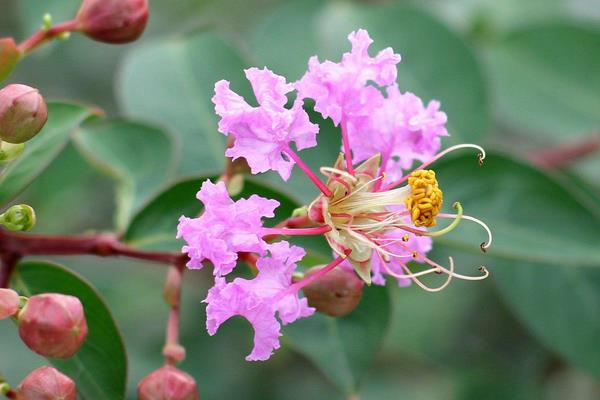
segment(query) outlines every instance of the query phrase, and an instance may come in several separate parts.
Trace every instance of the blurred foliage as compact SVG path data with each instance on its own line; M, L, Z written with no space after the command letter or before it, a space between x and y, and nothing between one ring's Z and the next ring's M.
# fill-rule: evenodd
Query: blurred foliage
M527 161L531 151L600 133L600 0L438 0L416 1L237 0L182 0L174 2L151 1L151 21L144 38L132 45L110 47L76 35L38 51L21 63L7 82L22 82L38 87L47 98L69 99L86 105L52 103L49 124L29 145L27 154L0 174L2 204L12 199L29 202L38 211L37 233L75 233L113 229L123 232L128 243L149 248L175 248L174 231L178 215L200 212L200 205L194 198L200 176L215 176L222 167L223 136L217 133L211 99L214 81L229 78L235 91L250 93L242 68L265 65L293 80L300 76L310 55L336 59L348 47L345 34L359 27L369 28L377 49L391 46L404 57L399 69L399 86L427 99L438 98L449 117L450 143L472 141L485 145L492 153L481 169L473 157L454 157L437 165L446 198L461 201L467 213L479 216L494 228L496 243L486 256L478 252L481 233L476 227L461 227L448 239L438 241L433 259L455 256L460 269L487 263L493 275L483 283L455 282L441 294L428 294L415 287L366 288L365 304L378 304L369 316L358 313L337 322L322 317L300 321L288 330L283 349L265 364L242 361L251 344L250 327L238 318L226 323L214 338L206 335L203 299L211 276L207 270L185 275L181 339L189 354L182 367L196 378L203 398L266 399L344 399L357 389L361 399L595 399L600 397L600 313L600 154L593 154L562 170L541 171ZM75 257L55 260L88 278L107 301L123 334L129 358L128 398L134 398L135 383L160 364L167 309L161 298L163 268L130 261ZM56 22L71 17L79 2L70 0L4 0L0 17L0 35L22 39L39 27L43 13L51 12ZM286 185L270 173L247 180L242 196L254 192L281 200L280 212L287 212L315 195L298 171ZM0 373L16 383L41 360L23 348L11 323L0 324ZM322 125L318 147L302 153L313 168L333 161L339 148L338 132L313 113L310 118ZM315 260L327 255L320 242L305 242ZM104 110L110 117L83 122L98 111L90 103Z

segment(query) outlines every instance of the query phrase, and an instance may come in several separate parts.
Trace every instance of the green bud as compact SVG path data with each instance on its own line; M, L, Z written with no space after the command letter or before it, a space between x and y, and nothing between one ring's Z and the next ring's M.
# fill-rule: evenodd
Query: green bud
M13 231L28 231L34 227L36 220L35 212L33 208L24 204L16 205L11 207L2 214L0 214L0 224L5 226L6 229Z
M23 151L25 147L25 143L16 144L0 141L0 162L8 162L13 160L17 158Z

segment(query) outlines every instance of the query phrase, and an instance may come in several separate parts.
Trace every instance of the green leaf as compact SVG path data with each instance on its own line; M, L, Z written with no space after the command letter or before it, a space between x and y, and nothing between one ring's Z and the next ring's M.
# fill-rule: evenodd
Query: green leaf
M60 153L68 142L72 134L81 123L92 114L92 110L79 105L62 103L48 103L49 116L48 121L42 131L26 144L25 150L19 158L9 164L4 170L0 171L0 205L9 202L30 184Z
M408 6L364 6L342 2L328 3L327 7L317 8L322 1L303 1L285 6L267 20L258 30L252 41L252 49L260 61L259 65L265 64L276 72L284 74L291 80L298 79L307 68L308 57L318 55L320 60L329 59L337 62L350 47L347 36L350 32L360 28L367 29L374 41L371 54L390 46L404 58L398 67L398 80L401 91L411 91L426 100L435 99L441 100L442 108L448 115L448 128L451 135L450 142L476 141L488 130L488 111L486 90L480 67L473 53L463 40L439 21L423 11Z
M198 216L202 209L202 203L196 198L196 194L199 190L203 181L212 177L204 177L200 178L190 178L177 182L163 191L148 203L132 220L124 236L126 242L140 247L158 250L180 250L183 241L175 239L179 217L183 215L190 217ZM266 224L275 223L289 217L294 209L298 207L298 203L288 196L269 186L251 179L246 179L241 193L233 199L246 198L254 194L264 197L278 200L281 204L275 212L275 218L265 220Z
M217 119L211 99L214 91L214 85L218 80L225 79L232 81L232 89L243 93L248 92L249 86L243 76L244 64L233 48L215 33L207 32L186 38L181 38L158 42L136 48L128 54L120 70L118 98L123 109L129 115L164 125L181 139L182 146L178 173L185 175L219 171L223 167L225 142L223 135L217 132Z
M569 23L545 23L514 31L490 49L487 59L487 65L493 86L494 100L498 120L518 132L522 132L542 140L559 140L567 136L573 136L596 132L600 123L600 58L600 31Z
M162 130L151 126L133 122L119 120L85 125L76 136L75 142L81 152L95 165L102 171L113 177L119 182L116 193L117 212L115 217L117 228L121 231L125 229L134 212L140 208L145 201L159 189L172 174L176 163L175 159L177 150L170 136Z
M112 315L103 299L90 284L81 277L59 265L52 263L40 261L36 262L26 262L18 264L12 279L13 286L21 295L30 296L36 294L51 292L72 295L80 299L84 307L89 332L85 342L77 353L71 358L64 360L50 359L51 363L76 381L79 394L83 399L96 400L108 399L106 400L123 399L125 394L127 373L127 360L124 345L120 334Z
M357 392L362 378L368 369L383 341L390 318L390 302L388 293L385 287L370 286L364 288L362 301L352 314L341 318L334 318L318 314L304 319L300 319L284 329L285 339L289 341L291 346L311 360L341 390L347 394L352 394Z
M487 222L494 233L494 243L486 256L480 253L475 262L491 265L491 276L510 305L526 326L546 344L561 353L564 357L596 374L600 374L600 349L596 343L600 333L600 319L597 312L600 307L600 251L598 247L600 220L594 210L590 210L574 195L550 176L528 165L498 154L490 154L483 168L477 167L474 157L461 157L444 161L439 164L438 175L447 202L461 201L466 214L477 216ZM445 247L477 253L479 244L485 238L475 225L471 226L465 220L457 230L437 241ZM464 272L464 268L459 266L459 272Z

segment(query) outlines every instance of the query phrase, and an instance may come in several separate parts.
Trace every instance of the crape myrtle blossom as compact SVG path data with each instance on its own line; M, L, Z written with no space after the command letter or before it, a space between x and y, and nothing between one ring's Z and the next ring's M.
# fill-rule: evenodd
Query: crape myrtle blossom
M270 256L259 259L256 264L259 274L252 280L236 278L228 284L224 278L218 277L214 287L209 290L206 300L207 305L207 328L210 335L214 335L221 324L234 315L240 315L246 318L253 326L255 333L253 350L247 357L247 361L266 360L271 356L273 350L279 348L280 325L275 316L276 312L284 325L293 322L299 318L312 315L315 309L308 306L306 298L298 298L298 291L292 287L292 276L296 268L296 263L304 257L305 252L301 247L291 246L285 241L272 244L269 248Z
M487 225L475 218L464 214L460 203L454 202L455 213L442 212L444 197L435 172L427 167L448 153L463 148L477 148L480 165L485 157L484 149L474 144L457 145L439 152L441 137L446 136L446 117L436 100L425 105L419 97L409 92L402 93L396 84L396 65L401 58L388 48L371 57L367 51L372 42L366 30L359 30L348 35L353 49L344 55L339 63L328 61L320 63L316 57L310 58L308 71L299 81L292 84L268 70L252 68L246 71L259 106L254 108L230 89L227 81L216 82L213 100L217 114L221 117L219 131L235 137L234 146L226 151L227 156L246 159L253 173L275 170L286 180L294 164L298 165L320 192L313 201L274 227L263 226L263 218L272 218L279 202L256 196L235 201L229 197L225 183L204 182L198 196L205 206L203 214L196 218L181 217L177 235L187 242L183 249L190 257L189 268L199 268L205 260L214 264L215 285L209 290L207 298L207 329L212 336L223 322L234 316L243 316L254 328L254 347L246 360L266 360L280 345L281 326L315 313L310 298L300 297L299 291L336 268L349 268L368 284L385 285L387 276L402 287L412 283L428 291L441 291L455 278L480 281L490 275L484 267L474 276L457 273L451 256L447 267L427 257L436 237L448 234L463 220L475 222L485 229L488 239L479 246L483 252L492 244L492 235ZM308 98L315 100L315 109L341 127L342 152L333 166L320 167L321 178L310 169L290 146L293 141L298 150L315 146L318 128L310 122L301 102ZM299 247L277 239L296 235L323 235L332 250L333 260L312 275L297 271L296 266L306 252ZM231 278L225 276L234 270L239 257L248 262L256 275L253 279ZM420 278L430 274L442 275L445 279L436 287ZM298 93L291 109L285 108L287 97L295 89ZM402 174L415 160L422 161L412 172ZM440 228L437 224L440 220L449 221Z
M199 218L180 217L177 238L182 238L189 244L182 249L189 257L188 268L202 268L204 259L210 260L214 267L214 275L221 276L230 273L237 263L237 252L253 252L264 254L268 244L263 241L259 233L262 223L261 218L266 217L270 218L274 216L274 211L279 205L279 201L267 199L254 195L247 199L242 199L235 202L230 198L224 183L220 182L214 184L210 181L205 181L197 195L198 199L204 204L205 211Z
M251 107L243 98L231 90L228 81L222 80L216 83L213 100L217 114L221 117L219 124L219 131L226 135L232 134L235 138L234 146L226 150L225 155L234 159L244 157L254 174L271 170L277 171L284 180L289 179L296 156L289 144L294 142L298 150L316 146L316 136L319 130L318 125L311 123L303 107L303 101L297 98L291 109L286 109L287 98L286 94L293 90L293 86L286 83L286 79L266 69L251 68L245 71L259 105L258 107Z

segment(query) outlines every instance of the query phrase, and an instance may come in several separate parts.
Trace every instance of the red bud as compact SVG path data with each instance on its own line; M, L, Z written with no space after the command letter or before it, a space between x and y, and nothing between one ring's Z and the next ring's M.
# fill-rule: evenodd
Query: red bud
M364 283L354 272L341 268L336 268L326 274L302 289L310 306L314 307L320 312L331 316L338 317L344 316L352 312L359 304ZM323 267L313 267L306 272L306 277L311 276Z
M33 371L21 382L16 391L16 400L76 400L76 386L73 380L60 372L54 368L47 366L43 366Z
M170 365L167 365L151 373L142 380L138 386L138 400L199 400L199 396L197 386L194 378L182 371Z
M20 53L18 49L16 44L12 38L0 38L0 82L7 78L14 68L18 62L20 57Z
M73 355L80 347L86 338L88 330L83 308L78 298L71 296L59 294L43 294L32 296L18 315L19 333L20 337L30 349L41 355L54 358L67 358Z
M15 144L26 142L38 133L47 121L48 113L46 104L43 98L37 90L28 86L19 84L11 84L0 90L0 140Z
M20 301L19 296L14 290L8 289L0 288L0 320L7 318L15 314L18 310L19 305Z
M141 36L145 28L149 14L147 0L84 0L75 18L78 24L77 29L93 39L98 41L115 44L126 43L134 41Z

